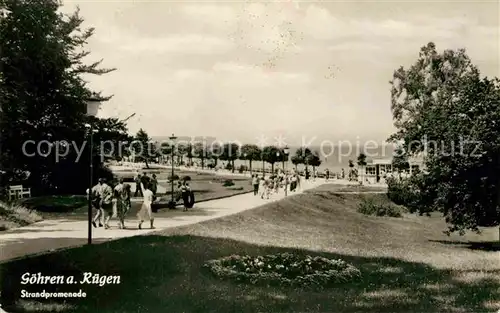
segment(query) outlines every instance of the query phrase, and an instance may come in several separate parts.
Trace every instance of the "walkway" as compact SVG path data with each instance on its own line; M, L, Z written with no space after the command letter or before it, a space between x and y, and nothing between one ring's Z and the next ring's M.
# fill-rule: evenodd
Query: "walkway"
M0 262L33 254L48 252L58 249L81 245L87 243L87 222L70 220L46 220L32 225L0 233ZM277 194L273 194L269 200L263 200L252 194L245 194L201 203L189 212L172 211L158 214L159 216L172 213L170 217L156 217L155 222L155 230L148 229L149 225L143 223L146 229L138 230L135 222L129 221L128 226L133 228L121 230L116 227L116 222L111 222L112 229L93 228L93 241L99 243L110 240L147 234L159 230L198 223L204 221L234 214L285 198L282 190ZM303 182L303 190L293 194L299 194L303 191L322 185L324 180L313 182Z

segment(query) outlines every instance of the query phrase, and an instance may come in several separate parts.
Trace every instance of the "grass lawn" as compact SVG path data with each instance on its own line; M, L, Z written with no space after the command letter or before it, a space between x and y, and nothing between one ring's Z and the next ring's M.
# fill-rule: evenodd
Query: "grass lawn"
M190 185L195 194L196 201L205 201L221 197L229 196L251 191L252 189L249 178L230 176L220 176L208 173L201 173L181 171L174 172L180 177L189 176L191 177ZM87 219L87 203L86 196L45 196L43 197L35 197L21 201L27 208L36 210L41 213L44 219L58 219L62 218L73 219ZM164 182L170 174L169 170L157 170L157 176L160 184L167 189L166 193L158 195L162 203L169 202L171 198L170 183ZM141 203L132 203L133 207L129 214L133 219ZM234 186L225 187L223 184L226 179L232 179ZM161 210L159 214L165 215L166 208L165 210Z
M194 225L156 233L150 236L140 236L89 247L83 247L34 258L5 264L0 267L1 279L2 303L7 312L32 312L36 309L67 312L261 312L496 312L500 306L500 265L497 252L485 249L481 242L497 241L497 229L485 229L482 235L469 234L465 237L447 237L441 232L446 228L441 218L410 216L399 218L373 217L355 212L362 197L377 197L381 201L389 201L381 195L336 194L323 186L319 191L315 190L238 214ZM272 288L242 284L217 279L201 267L206 261L233 254L260 255L287 251L343 259L359 268L363 274L361 280L323 291L310 291L287 288ZM9 298L14 301L19 298L21 275L26 272L82 277L82 272L91 272L103 275L121 275L121 284L99 287L94 285L44 286L22 286L30 291L53 290L64 292L82 289L88 296L83 299L70 300L65 303L53 299L42 302L26 301L17 304L16 310L7 307Z

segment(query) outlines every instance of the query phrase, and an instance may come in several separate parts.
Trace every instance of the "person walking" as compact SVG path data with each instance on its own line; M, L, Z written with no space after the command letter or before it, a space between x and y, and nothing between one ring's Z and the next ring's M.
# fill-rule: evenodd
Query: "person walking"
M134 197L137 197L139 193L142 197L143 196L142 192L141 185L142 178L140 173L137 173L137 174L134 180L135 182L135 188Z
M125 229L125 225L124 223L127 212L131 209L131 186L128 184L123 184L123 179L120 179L119 184L114 188L115 194L115 207L116 213L118 220L118 227L121 229Z
M90 190L92 199L91 197L92 206L95 210L96 212L94 216L92 221L92 225L96 228L98 227L96 222L99 221L99 227L103 227L103 215L101 211L100 204L100 193L101 183L99 182ZM89 194L89 190L87 188L87 194Z
M105 215L104 225L105 229L109 229L109 222L111 218L113 215L113 189L106 183L105 179L102 178L100 179L101 183L101 187L100 192L101 190L100 201L101 211L103 215L104 217Z
M186 181L184 181L181 186L180 188L182 200L183 200L183 207L184 205L183 211L188 211L188 209L190 205L190 188Z
M259 190L259 184L260 184L258 175L257 174L253 174L255 175L252 175L252 182L254 194L255 197L258 194Z
M156 174L153 174L151 179L150 180L151 191L152 191L154 196L156 197L157 192L158 182Z
M144 185L141 181L140 185L143 196L143 203L140 210L137 215L137 216L139 220L138 228L142 230L142 225L145 220L149 220L150 222L150 228L154 230L154 219L152 211L153 193L148 185Z
M325 181L328 182L329 180L330 172L328 168L325 170Z

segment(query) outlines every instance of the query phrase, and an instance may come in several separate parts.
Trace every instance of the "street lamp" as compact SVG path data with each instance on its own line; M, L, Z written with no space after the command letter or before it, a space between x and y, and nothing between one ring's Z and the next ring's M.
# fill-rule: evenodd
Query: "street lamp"
M281 159L280 158L280 152L276 152L277 160ZM279 172L279 171L280 170L276 171ZM274 174L274 173L273 172L273 174Z
M284 167L285 177L285 196L287 196L288 182L288 176L285 169L285 165ZM284 156L285 160L288 156L290 151L288 147L289 146L285 146L285 148L283 150L285 157ZM285 161L284 164L286 164Z
M243 155L245 162L245 168L246 166L245 172L249 171L248 170L247 163L247 158L248 154L246 153L243 154Z
M88 244L90 245L92 242L92 192L93 184L92 180L93 176L93 135L94 131L92 123L84 125L89 129L88 137L89 143L89 154L90 158L89 167L89 173L88 206ZM89 100L86 104L87 112L87 116L95 117L99 110L101 103L96 100Z
M175 145L175 141L177 138L173 133L171 137L168 138L172 141L171 150L171 196L171 201L169 205L170 210L171 209L175 209L174 192L174 155Z

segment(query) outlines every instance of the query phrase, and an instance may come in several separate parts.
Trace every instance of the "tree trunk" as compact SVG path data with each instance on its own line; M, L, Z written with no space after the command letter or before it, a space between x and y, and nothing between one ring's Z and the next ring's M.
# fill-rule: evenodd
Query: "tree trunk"
M271 175L274 175L274 163L271 163Z
M145 159L145 165L147 169L149 169L149 165L147 159Z
M232 167L231 165L232 169L232 173L234 173L235 169L234 166L235 168L234 164L234 160L235 159L231 160L231 163Z
M203 170L204 168L204 158L202 154L201 159L201 164Z
M251 174L253 174L252 171L252 159L250 159L249 162L249 170Z

